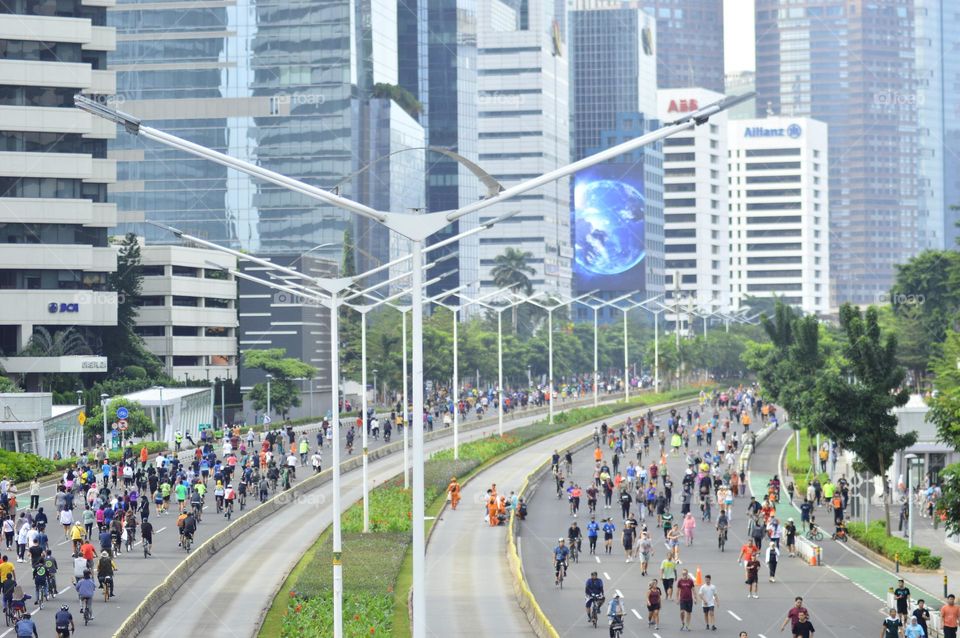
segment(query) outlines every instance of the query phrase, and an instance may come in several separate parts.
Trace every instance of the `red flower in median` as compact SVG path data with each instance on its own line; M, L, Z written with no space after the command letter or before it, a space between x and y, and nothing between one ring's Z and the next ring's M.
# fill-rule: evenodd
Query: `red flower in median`
M302 610L302 604L297 604L294 610L296 613L300 613Z
M370 629L370 633L372 636L375 632L375 629L376 628L372 627Z
M294 590L290 590L289 592L289 596L292 598L294 598L296 596L296 592Z
M360 620L360 616L359 614L355 614L354 617L354 621L358 621Z

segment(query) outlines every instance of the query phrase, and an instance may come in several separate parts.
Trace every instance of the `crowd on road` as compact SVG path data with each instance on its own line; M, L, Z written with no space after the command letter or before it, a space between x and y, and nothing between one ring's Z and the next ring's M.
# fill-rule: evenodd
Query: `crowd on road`
M189 552L210 507L226 519L277 492L291 487L297 476L322 470L322 445L329 427L318 430L313 455L307 433L296 433L292 427L257 434L250 428L244 434L238 426L226 430L220 445L205 437L192 451L183 450L183 437L177 432L173 451L163 452L151 458L145 445L138 450L129 441L122 449L121 458L109 457L103 446L82 457L58 478L52 508L41 504L41 485L37 477L29 484L29 506L18 503L18 487L5 477L0 483L0 521L6 553L0 555L0 582L5 620L18 637L37 636L37 612L50 600L62 599L73 588L84 624L94 620L93 599L99 589L106 602L123 590L117 577L122 568L121 555L135 553L147 560L152 556L156 521L162 517L176 517L178 547ZM53 618L55 636L67 636L74 631L75 621L68 604L62 605ZM71 564L58 564L54 548L66 544ZM63 570L72 576L73 586L64 588Z

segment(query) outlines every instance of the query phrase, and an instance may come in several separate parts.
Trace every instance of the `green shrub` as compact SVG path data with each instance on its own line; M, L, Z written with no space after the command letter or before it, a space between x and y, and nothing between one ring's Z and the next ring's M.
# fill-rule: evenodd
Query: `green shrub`
M868 528L859 522L850 522L847 526L850 536L868 548L891 560L899 560L900 564L916 566L927 569L939 569L941 557L932 555L929 548L915 546L911 549L907 540L896 536L887 536L885 521L875 521L870 523Z
M144 379L147 377L147 373L146 369L141 366L133 365L124 367L124 374L127 378L134 379Z
M56 468L53 461L33 454L21 453L5 450L0 450L0 475L7 477L17 483L28 482L37 476L41 476L53 473Z

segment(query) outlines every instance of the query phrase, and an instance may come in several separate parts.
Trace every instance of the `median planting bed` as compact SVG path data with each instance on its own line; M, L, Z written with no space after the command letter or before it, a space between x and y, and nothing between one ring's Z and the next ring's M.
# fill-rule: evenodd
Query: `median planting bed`
M871 550L876 552L893 562L899 560L901 565L910 566L933 570L939 569L941 565L941 556L932 555L930 548L915 546L911 548L907 540L897 536L887 536L885 521L872 521L867 528L862 522L848 522L847 527L850 536Z
M351 638L363 636L409 636L406 590L410 581L410 562L412 494L402 487L402 477L398 477L370 491L370 533L362 534L362 503L356 503L347 510L342 518L344 591L344 635ZM452 449L437 451L425 465L425 492L428 516L441 510L450 476L457 476L462 482L479 469L530 443L580 425L632 409L697 396L699 388L636 397L628 404L621 402L595 407L577 408L555 415L555 425L543 420L508 432L461 444L459 460L454 460ZM332 536L328 528L299 562L276 597L258 634L262 637L300 638L305 635L332 635Z

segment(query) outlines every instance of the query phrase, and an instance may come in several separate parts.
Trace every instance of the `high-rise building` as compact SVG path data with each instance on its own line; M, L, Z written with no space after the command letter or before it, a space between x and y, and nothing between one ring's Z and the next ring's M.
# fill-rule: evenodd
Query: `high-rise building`
M665 271L666 298L672 298L677 291L685 298L693 297L694 304L702 311L712 312L727 308L729 304L727 141L727 114L723 112L712 117L708 123L663 140ZM668 123L719 99L724 95L700 88L666 89L658 91L659 118Z
M454 151L468 160L477 162L477 0L394 0L397 5L397 29L403 44L399 57L399 84L417 99L423 108L418 122L424 127L428 146L441 147ZM481 191L477 178L465 167L450 157L437 153L428 153L426 160L426 209L430 212L453 210L480 199ZM446 260L430 272L433 276L447 275L429 288L430 295L465 284L469 293L476 293L479 274L479 238L475 234L429 253L432 260L455 253L459 258ZM477 226L478 213L459 219L431 237L427 243L434 243Z
M741 308L749 297L766 298L775 297L808 313L826 314L831 308L829 270L831 257L829 237L828 162L829 157L827 125L811 118L770 117L751 120L732 120L728 121L730 246L730 294L733 308Z
M500 0L491 0L482 4L479 10L478 39L478 108L479 164L505 187L530 179L569 163L568 66L563 44L554 32L553 0L530 0L524 3L527 18L521 22L521 13ZM529 278L536 291L558 291L568 295L571 287L570 198L569 179L563 179L483 212L479 221L498 217L522 206L522 213L487 230L479 236L481 292L496 289L491 272L497 257L508 247L531 253L527 264L537 272Z
M842 0L802 0L785 6L778 0L756 0L756 51L757 109L792 117L810 116L830 126L830 225L832 290L836 302L873 303L887 293L893 281L895 264L904 263L925 246L926 220L920 218L918 116L915 109L890 109L887 103L893 96L916 93L916 54L914 44L914 0L882 0L869 2Z
M741 71L734 73L728 73L725 78L725 91L727 95L740 95L748 93L755 92L756 88L755 72L751 71ZM752 98L734 106L726 111L728 119L751 119L757 116L756 98Z
M915 0L915 28L917 87L915 94L909 90L890 94L885 106L896 111L916 111L918 118L919 172L919 211L926 228L924 248L954 248L960 230L956 225L960 218L960 212L950 207L960 205L960 45L960 11L948 0Z
M620 3L639 6L656 19L657 44L656 48L658 88L673 88L700 87L719 93L724 93L724 38L723 3L719 0L636 0Z
M659 128L657 116L657 96L656 21L633 3L613 3L596 0L575 0L567 14L567 32L570 54L571 159L577 160ZM663 147L659 142L578 174L573 178L572 231L574 250L574 290L581 293L599 289L601 297L610 298L627 293L655 293L663 291L664 278L663 195ZM577 314L582 317L593 313L578 307Z
M215 250L171 245L157 245L141 247L141 258L143 279L139 310L134 331L143 338L145 347L159 358L167 375L178 380L237 379L237 282L229 271L237 268L237 258Z
M368 102L398 97L397 0L331 0L320 3L303 0L241 1L227 5L168 6L143 0L129 0L109 9L109 21L117 27L119 43L110 65L116 70L124 109L156 127L236 157L360 201L373 198L364 184L378 185L381 176L404 164L407 158L373 167L358 177L349 178L377 158L370 155L384 145L357 147L381 134L365 131L372 123L383 124L384 107L369 107ZM120 229L141 232L150 243L173 241L169 235L142 224L144 219L163 221L210 240L257 252L298 254L325 244L317 253L338 260L345 230L362 231L357 244L367 240L354 215L198 158L127 135L112 143L111 154L119 160L120 181L110 194L120 209ZM389 258L389 243L375 237L367 246L378 248L372 259L381 263ZM397 210L410 202L392 200L377 199L386 207ZM403 185L421 177L406 175ZM415 206L423 197L410 199Z
M96 350L96 327L117 325L117 293L106 292L108 274L116 270L116 254L108 244L108 229L116 224L116 208L107 202L107 184L116 180L116 163L107 157L107 140L115 135L115 126L73 108L73 95L80 92L105 101L115 90L114 73L106 69L106 53L115 47L114 29L105 26L107 1L48 2L1 0L0 5L0 234L0 351L10 357L2 362L8 373L107 372L107 362L101 357L12 357L26 347L37 328L44 328L51 334L73 327Z

